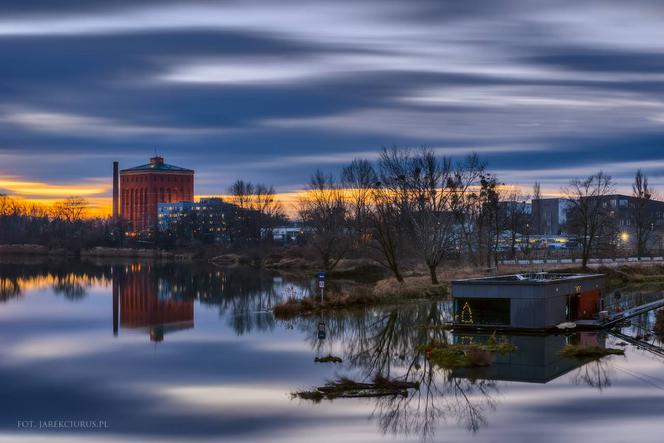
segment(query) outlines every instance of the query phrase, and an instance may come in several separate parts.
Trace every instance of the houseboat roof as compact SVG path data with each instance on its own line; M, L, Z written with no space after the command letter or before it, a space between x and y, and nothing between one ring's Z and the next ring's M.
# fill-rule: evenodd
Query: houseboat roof
M534 273L521 273L495 276L454 280L452 284L487 285L543 285L600 278L604 278L604 274L557 273L539 272Z

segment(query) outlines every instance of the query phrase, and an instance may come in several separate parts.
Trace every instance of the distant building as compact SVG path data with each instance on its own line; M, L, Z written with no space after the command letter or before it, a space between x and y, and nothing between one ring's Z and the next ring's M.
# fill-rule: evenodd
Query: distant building
M538 235L559 235L564 232L566 221L567 223L567 213L571 205L569 200L562 198L546 198L542 199L533 199L531 205L531 214L532 218L531 227L531 233Z
M615 194L607 196L605 198L612 211L613 216L617 227L623 231L631 232L634 228L634 213L639 204L639 199L628 195ZM656 200L645 200L645 219L651 221L651 230L664 225L664 202Z
M151 158L148 164L138 166L126 169L120 170L120 216L127 222L129 231L140 232L155 227L158 221L158 205L165 202L192 201L194 194L194 171L165 163L162 157L156 156Z
M568 233L567 224L570 217L571 201L563 198L546 198L532 200L531 232L536 235L549 236L555 236ZM634 221L635 211L639 204L639 199L629 195L615 194L602 197L612 218L611 228L617 230L624 239L629 243L636 239ZM656 200L645 200L645 209L644 220L652 231L661 231L664 226L664 202ZM654 247L658 241L658 236L651 236L648 247Z
M524 201L505 200L507 201L499 201L498 206L504 211L518 211L524 214L530 215L532 211L532 204Z
M226 202L219 198L201 198L199 202L185 201L158 204L158 227L160 231L165 232L172 231L181 236L196 238L218 243L229 240L229 222L237 209L235 205Z
M271 232L272 234L272 238L275 242L288 243L296 242L303 236L304 230L302 223L298 222L290 222L289 224L274 227Z

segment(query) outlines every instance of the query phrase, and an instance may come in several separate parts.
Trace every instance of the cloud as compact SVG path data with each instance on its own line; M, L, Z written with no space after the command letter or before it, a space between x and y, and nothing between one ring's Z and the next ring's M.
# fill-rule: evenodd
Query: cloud
M188 136L204 134L212 134L224 132L224 128L180 128L164 126L151 126L137 125L113 119L59 112L22 110L11 110L5 112L0 118L0 123L6 123L37 132L67 135L71 137L84 136L116 137L155 135Z
M553 3L507 0L495 5L480 1L357 1L350 5L325 1L241 2L80 2L61 0L55 4L39 0L35 2L4 2L0 7L0 57L6 60L0 78L4 104L0 110L0 159L0 174L38 183L80 183L109 175L111 158L128 166L141 163L157 148L174 163L198 170L197 194L221 194L236 177L271 183L289 191L301 188L316 166L332 172L353 156L374 157L382 146L432 146L452 155L478 150L496 171L507 171L506 182L521 180L519 175L540 170L564 170L567 164L590 169L607 162L644 161L661 159L664 75L658 43L664 37L659 18L664 8L656 2L587 1L582 5L570 0Z
M58 185L50 183L34 182L19 180L9 177L0 176L0 188L5 190L12 194L23 196L67 197L75 195L78 196L91 196L105 193L109 186L101 186L97 184L86 184Z

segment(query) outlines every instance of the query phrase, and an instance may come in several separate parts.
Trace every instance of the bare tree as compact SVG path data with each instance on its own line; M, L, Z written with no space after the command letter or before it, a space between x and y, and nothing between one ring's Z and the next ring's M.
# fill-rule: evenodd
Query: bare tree
M404 255L407 236L404 220L404 215L401 210L395 195L378 184L372 194L372 210L370 214L371 241L368 245L374 245L379 252L378 256L373 258L379 263L390 271L398 282L402 283L404 280L401 271L401 262Z
M60 220L70 223L76 223L81 221L86 215L89 206L88 201L80 197L70 197L62 201L56 203L53 208L53 217Z
M632 194L636 201L631 209L631 219L633 223L636 238L637 254L640 257L647 254L648 250L648 242L654 228L655 220L655 215L649 206L650 206L653 195L653 189L649 186L648 178L640 169L636 172L632 189Z
M492 265L497 266L497 250L504 223L500 207L501 198L499 188L500 184L495 176L491 174L482 174L480 177L480 186L478 203L480 210L476 228L480 249L485 254L486 260L486 266L491 267Z
M10 214L11 212L11 207L13 206L12 201L12 199L5 194L0 194L0 216L5 216Z
M501 204L502 212L502 218L504 221L504 226L509 230L510 236L510 247L513 260L516 258L516 249L517 237L520 233L522 237L528 234L529 220L528 206L526 202L527 198L522 195L521 191L517 188L512 188L505 191L505 201Z
M372 191L371 197L372 203L370 216L370 223L372 239L371 244L381 253L375 259L382 265L391 271L398 282L404 281L400 268L408 240L408 221L407 217L408 199L408 192L405 185L405 170L404 159L399 156L397 151L393 149L389 151L385 150L378 163L378 179Z
M245 182L244 180L238 179L231 185L230 190L231 198L231 202L237 206L243 209L248 209L251 202L251 197L254 193L254 188L253 184L249 182Z
M536 181L533 186L533 195L531 203L533 221L536 232L539 235L543 234L542 229L542 205L541 198L542 200L541 187L540 182Z
M611 177L602 171L583 179L572 179L568 186L562 190L569 204L568 219L568 230L577 235L582 246L582 266L586 268L591 252L600 239L604 225L609 224L611 216L611 211L607 196L614 192L614 185Z
M273 186L269 186L262 184L256 184L252 202L252 208L257 214L257 228L259 235L271 239L273 229L277 223L285 219L285 215L282 204L276 198L276 192Z
M486 171L486 163L480 160L479 156L475 153L468 156L460 166L456 170L454 179L457 184L457 191L455 195L455 201L453 205L455 209L457 228L460 234L460 243L465 249L467 255L473 264L479 265L482 259L482 255L480 249L481 242L478 233L478 228L481 223L480 217L482 212L483 203L480 193L480 182Z
M405 236L403 213L400 206L399 193L387 186L380 180L379 175L369 161L365 159L355 159L342 169L342 184L349 207L349 216L354 233L359 243L378 253L371 254L373 259L390 271L399 282L404 282L400 270L400 262L403 255ZM390 174L384 174L381 167L380 175L386 177Z
M272 231L277 222L285 218L283 207L277 199L274 187L259 183L255 184L238 179L230 188L230 201L240 209L235 217L234 237L242 237L254 240L271 237Z
M455 179L455 172L450 158L438 159L430 149L422 149L413 154L408 150L394 149L382 151L380 160L388 187L399 196L403 213L407 216L409 230L415 247L428 268L432 283L438 284L437 268L445 256L449 253L453 238L453 230L455 219L455 210L454 205L459 183Z
M367 241L372 201L372 195L378 180L377 175L373 167L369 161L365 159L354 159L351 163L343 168L341 176L342 185L348 201L351 220L353 228L361 243Z
M310 231L311 238L310 242L313 248L318 252L323 266L326 271L332 270L338 263L350 251L351 244L348 233L348 206L343 194L343 190L331 175L327 175L318 170L312 177L307 190L299 202L299 214L306 226Z

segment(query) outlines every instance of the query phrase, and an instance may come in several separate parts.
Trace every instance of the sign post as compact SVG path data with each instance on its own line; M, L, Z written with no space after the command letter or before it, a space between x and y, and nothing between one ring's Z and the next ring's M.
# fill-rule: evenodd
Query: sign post
M318 287L320 288L321 294L321 304L323 301L325 285L326 274L325 272L321 272L317 274L318 280Z
M317 274L318 286L321 292L321 305L324 298L324 294L326 274L325 272L321 272ZM323 315L321 311L321 320L318 325L318 329L317 334L319 340L324 340L326 337L326 327Z

